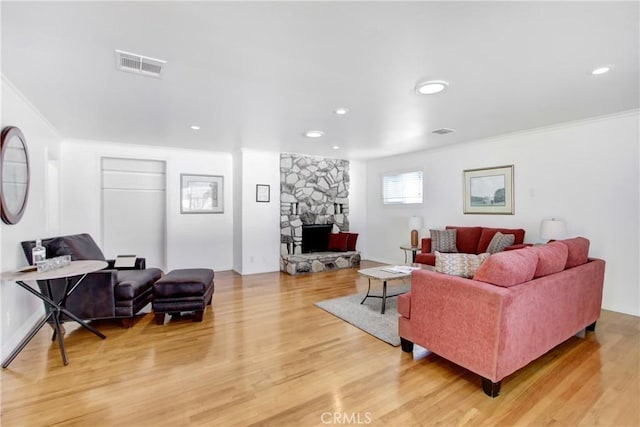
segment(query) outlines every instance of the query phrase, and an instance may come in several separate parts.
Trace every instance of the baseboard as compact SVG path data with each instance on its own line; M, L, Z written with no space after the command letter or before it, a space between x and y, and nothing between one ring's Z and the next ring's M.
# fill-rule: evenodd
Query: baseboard
M383 264L396 265L402 265L402 263L400 263L396 260L381 259L375 258L364 258L363 256L362 261L370 261L379 263Z
M12 335L6 339L3 337L2 347L0 351L1 357L2 360L6 359L13 350L15 349L22 339L26 337L31 329L35 326L42 317L43 316L43 312L36 310L20 327L16 329Z

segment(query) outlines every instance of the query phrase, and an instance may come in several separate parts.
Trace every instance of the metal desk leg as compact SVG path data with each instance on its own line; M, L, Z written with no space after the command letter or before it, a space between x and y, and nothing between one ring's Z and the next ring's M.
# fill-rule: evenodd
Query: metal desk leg
M83 327L104 340L106 336L83 320L65 308L66 301L68 297L77 287L86 275L83 275L69 291L71 280L68 276L66 279L63 297L56 306L60 326L59 330L55 329L53 334L52 341L56 339L56 334L60 334L62 330L62 323L60 320L60 313L62 313L69 317L78 323ZM47 281L50 296L53 295L50 286L50 281Z
M387 286L387 282L385 279L383 282L383 288L382 303L381 314L383 314L385 313Z
M368 289L366 294L362 300L360 304L363 304L365 300L369 297L369 295L371 284L371 280L372 279L368 278Z
M64 337L62 333L60 317L62 312L66 315L77 322L82 326L104 340L106 336L83 320L79 318L74 314L63 307L47 296L35 290L25 283L21 281L16 281L17 284L41 300L49 306L46 309L47 313L29 332L26 336L3 362L2 367L6 369L9 365L31 340L48 320L53 316L55 327L53 340L57 337L64 365L69 364L64 345Z
M64 338L61 332L60 312L57 306L53 315L54 319L55 326L55 330L57 333L58 342L64 366L68 365L68 360L65 347L64 346Z
M59 309L62 313L71 318L78 323L83 327L92 332L99 337L103 339L107 338L106 337L106 336L85 321L77 317L76 315L64 308L60 307Z
M29 332L26 336L3 362L2 364L2 368L7 368L9 365L15 358L31 340L53 314L53 312L49 312L49 314L42 317L42 318Z

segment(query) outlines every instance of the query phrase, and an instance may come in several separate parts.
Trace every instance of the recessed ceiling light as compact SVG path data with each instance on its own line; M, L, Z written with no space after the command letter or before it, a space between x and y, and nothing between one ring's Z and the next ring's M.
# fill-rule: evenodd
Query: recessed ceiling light
M309 130L304 133L304 137L305 136L309 138L318 138L323 136L324 134L324 132L319 130Z
M604 74L610 71L613 67L613 65L606 65L597 68L591 71L591 74L594 75L599 75Z
M346 115L349 111L349 109L344 107L340 107L335 109L334 112L337 115Z
M339 150L340 148L340 146L336 145L335 144L332 148L335 150Z
M419 82L415 87L416 93L421 94L433 94L438 93L442 91L449 86L448 82L440 80L432 80L428 81Z
M193 125L189 127L193 130L200 130L200 126L194 125Z

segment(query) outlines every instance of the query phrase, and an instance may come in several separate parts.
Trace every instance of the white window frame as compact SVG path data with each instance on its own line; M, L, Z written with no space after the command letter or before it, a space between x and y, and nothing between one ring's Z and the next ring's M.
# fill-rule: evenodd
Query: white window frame
M413 205L423 204L424 183L423 181L424 175L423 170L409 170L409 171L386 173L382 176L382 202L384 206Z

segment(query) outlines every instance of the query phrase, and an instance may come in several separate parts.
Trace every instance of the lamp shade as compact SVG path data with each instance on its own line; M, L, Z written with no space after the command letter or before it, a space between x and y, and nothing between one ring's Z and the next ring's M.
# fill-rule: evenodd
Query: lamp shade
M542 239L553 240L561 239L566 237L566 227L564 221L553 218L549 220L542 220L540 228L540 235Z
M418 216L411 216L409 222L409 229L412 230L418 230L418 231L422 228L423 222L422 217Z

